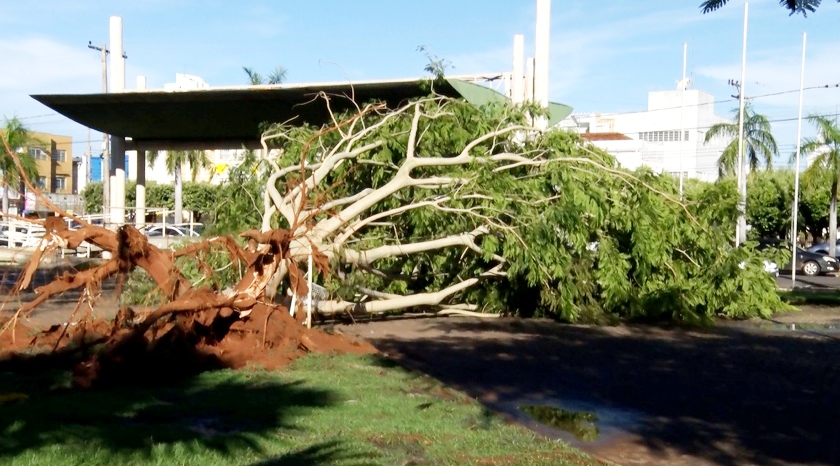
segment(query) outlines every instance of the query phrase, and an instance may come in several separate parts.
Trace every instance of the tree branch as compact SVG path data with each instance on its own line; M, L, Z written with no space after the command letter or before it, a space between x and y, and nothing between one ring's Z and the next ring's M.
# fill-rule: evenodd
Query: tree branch
M454 246L467 246L474 245L474 239L489 232L487 228L482 226L468 233L450 236L434 240L403 245L394 245L382 246L363 251L357 251L349 249L345 249L344 254L344 262L357 265L367 265L377 260L390 257L407 255Z
M435 292L422 293L406 296L396 296L391 298L363 303L355 303L344 301L321 301L318 305L319 311L326 314L339 313L357 311L368 313L379 313L399 309L422 306L437 306L445 299L474 285L479 282L479 278L471 278Z

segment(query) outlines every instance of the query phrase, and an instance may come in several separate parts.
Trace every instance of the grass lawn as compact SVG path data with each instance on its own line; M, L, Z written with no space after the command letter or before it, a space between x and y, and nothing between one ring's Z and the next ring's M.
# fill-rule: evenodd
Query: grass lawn
M840 306L840 293L836 290L795 290L791 291L787 290L785 291L778 291L779 295L783 301L794 306L799 305L811 305L834 306Z
M147 388L136 387L86 391L69 389L69 374L57 373L35 377L0 373L0 463L7 465L109 465L113 464L206 465L386 465L593 465L599 463L561 442L544 439L517 425L510 425L466 396L425 376L404 370L376 357L340 356L308 356L281 373L256 370L210 372L176 385Z

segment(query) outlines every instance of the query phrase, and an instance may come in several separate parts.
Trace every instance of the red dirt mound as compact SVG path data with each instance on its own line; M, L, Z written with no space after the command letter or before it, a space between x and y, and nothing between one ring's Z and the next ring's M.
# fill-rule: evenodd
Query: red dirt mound
M135 313L129 308L122 308L113 321L95 320L68 326L54 326L37 334L20 323L16 326L13 345L11 331L4 332L0 337L0 371L30 371L59 368L72 369L76 384L83 387L108 385L167 382L176 378L220 368L240 368L251 365L271 369L281 368L293 360L308 353L344 353L371 354L377 352L371 345L317 329L308 329L292 318L284 307L257 304L245 318L228 309L169 315L143 333L138 329L146 314Z

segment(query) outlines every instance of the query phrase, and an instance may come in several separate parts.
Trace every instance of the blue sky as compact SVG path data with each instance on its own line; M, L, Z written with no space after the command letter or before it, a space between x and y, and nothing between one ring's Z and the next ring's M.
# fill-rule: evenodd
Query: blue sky
M244 65L266 74L278 64L288 69L288 82L382 79L422 76L426 58L417 48L422 45L454 66L447 74L505 71L511 68L513 34L525 34L527 55L533 55L535 0L440 1L408 2L388 0L330 1L213 0L73 1L43 0L39 2L0 0L0 115L21 117L32 130L73 135L75 156L85 152L86 129L54 113L28 96L40 93L96 93L101 89L99 56L86 44L107 42L109 15L123 16L128 88L134 86L136 75L146 75L149 88L160 88L179 72L199 75L213 86L245 84ZM688 66L694 88L712 93L718 101L716 113L727 116L736 105L726 80L740 78L743 1L733 0L726 8L704 16L697 7L700 1L655 0L580 2L554 0L552 8L550 99L572 105L577 112L622 112L646 109L647 91L672 89L681 76L683 42L689 43ZM840 3L826 2L810 17L790 16L774 0L750 1L746 96L759 96L798 89L802 32L808 31L806 86L833 86L805 92L805 113L839 113L840 93L840 60L836 59L840 44ZM754 98L755 109L773 120L796 118L798 93ZM785 161L796 145L796 121L774 123ZM814 134L806 123L805 136Z

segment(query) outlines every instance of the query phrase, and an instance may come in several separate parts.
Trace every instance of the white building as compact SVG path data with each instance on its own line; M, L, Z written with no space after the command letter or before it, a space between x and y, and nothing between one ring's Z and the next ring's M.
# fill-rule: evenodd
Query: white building
M705 144L704 140L709 128L715 124L732 121L714 114L714 96L698 90L679 90L653 91L648 94L648 107L646 111L626 113L604 114L597 113L583 114L573 114L557 126L583 133L619 133L627 136L628 140L588 138L597 146L616 156L622 165L633 170L642 164L676 175L681 171L688 177L712 181L718 178L717 163L721 153L730 141L719 137Z
M243 154L243 150L207 150L206 153L212 164L212 168L200 170L197 176L193 181L189 166L182 167L183 181L210 182L219 183L226 179L229 168L239 162ZM164 84L164 90L168 92L203 90L210 89L210 85L198 76L180 73L176 73L175 82ZM150 164L147 159L146 180L165 184L174 182L174 175L168 172L165 165L166 151L161 151L154 164ZM127 171L129 179L136 180L136 151L130 151L126 154L128 158Z

